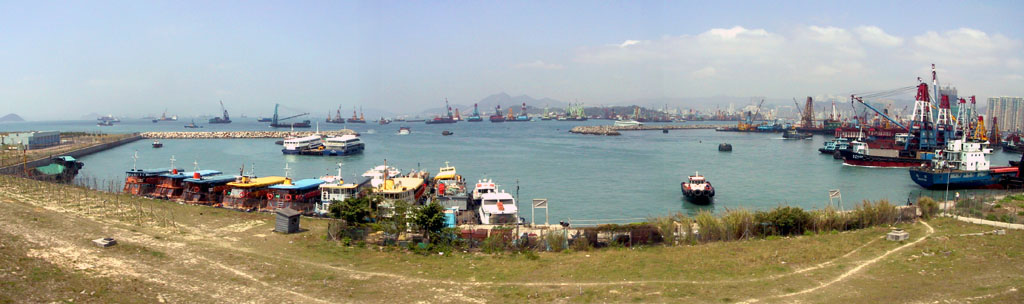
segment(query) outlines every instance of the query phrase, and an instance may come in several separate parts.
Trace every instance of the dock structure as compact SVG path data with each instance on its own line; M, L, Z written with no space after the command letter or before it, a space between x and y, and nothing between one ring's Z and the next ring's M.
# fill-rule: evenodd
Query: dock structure
M358 132L348 129L336 130L315 132L311 131L234 131L212 132L149 132L139 133L142 138L164 139L235 139L258 138L274 138L297 137L303 137L318 134L326 136L358 135Z
M596 135L616 136L622 134L618 131L628 131L671 130L700 129L715 129L717 126L709 125L677 125L668 124L664 125L650 125L628 126L614 126L610 125L588 126L577 126L570 129L569 133Z

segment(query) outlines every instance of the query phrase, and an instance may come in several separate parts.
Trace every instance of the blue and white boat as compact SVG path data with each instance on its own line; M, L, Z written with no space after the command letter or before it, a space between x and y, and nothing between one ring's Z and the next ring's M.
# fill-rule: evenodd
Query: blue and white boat
M1002 188L1001 181L1003 177L1016 176L1019 171L1017 167L991 167L987 156L992 153L992 149L988 148L988 142L967 141L956 139L948 143L944 149L936 151L935 157L932 161L931 166L910 168L909 173L914 182L925 188L932 189L966 189L989 188Z
M365 147L364 144L358 136L354 135L345 135L338 137L330 137L323 141L324 146L323 155L336 156L341 156L362 153Z
M316 152L323 151L323 141L321 135L312 135L304 137L287 139L283 141L283 146L282 153L291 155L298 154L320 154Z
M826 141L823 146L823 147L818 149L820 153L825 154L834 154L838 150L844 150L850 148L850 140L846 138L837 138L831 141Z

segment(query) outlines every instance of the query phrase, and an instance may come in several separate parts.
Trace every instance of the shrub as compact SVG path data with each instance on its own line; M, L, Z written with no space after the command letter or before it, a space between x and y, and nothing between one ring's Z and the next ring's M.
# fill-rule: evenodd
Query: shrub
M503 235L497 234L492 234L485 239L481 245L481 250L485 253L493 254L496 253L500 253L507 249L511 247L509 243Z
M935 200L930 197L922 197L918 199L917 204L919 209L921 210L922 218L926 219L930 219L939 212L939 205Z
M839 231L848 229L848 225L849 217L848 213L839 213L833 206L829 206L824 209L811 212L811 222L809 228L815 230L816 232L835 231Z
M793 207L788 206L784 207L778 207L763 215L763 219L771 229L770 234L787 235L797 235L802 234L810 222L810 215L802 209L798 207Z
M548 232L544 237L545 242L547 246L546 246L545 250L551 250L549 251L559 252L567 248L565 242L566 244L565 230L553 230Z
M591 242L585 234L578 236L572 240L571 245L572 250L577 251L588 251L593 248Z
M416 210L414 221L417 226L424 231L424 235L430 235L441 231L445 227L444 219L443 208L436 200Z
M698 239L703 242L722 240L723 234L723 229L720 220L706 210L701 210L696 217L696 221L698 226Z
M655 226L660 233L663 239L667 241L671 244L675 242L678 236L677 231L677 224L673 216L665 216L661 217L657 217L649 218L648 222Z

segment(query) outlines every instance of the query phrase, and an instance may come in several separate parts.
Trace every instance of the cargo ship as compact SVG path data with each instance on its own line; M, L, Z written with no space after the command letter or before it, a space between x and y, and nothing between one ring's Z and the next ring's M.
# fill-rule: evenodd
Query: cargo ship
M919 152L907 150L887 149L873 149L868 147L867 143L860 141L853 141L850 145L851 149L842 150L838 150L845 165L882 168L885 167L917 167L930 164L931 153L922 151Z
M474 103L474 109L472 115L467 118L466 121L471 122L480 122L483 120L478 110L478 105Z
M425 122L427 124L442 124L457 123L453 115L452 110L448 103L446 98L445 101L447 112L446 116L439 116Z
M936 152L936 156L928 167L917 167L909 169L909 174L913 181L922 187L929 189L967 189L990 188L1002 188L1001 180L1005 177L1011 177L1018 176L1019 167L991 167L988 157L992 152L987 142L965 141L960 138L947 144L945 148Z
M153 119L152 122L155 123L162 121L177 121L178 117L175 115L169 116L171 117L166 116L166 109L165 109L160 118Z
M505 121L514 122L526 122L531 121L531 118L527 115L526 110L526 104L522 102L521 111L518 115L513 115L510 109L509 117L505 119L507 120Z
M333 118L330 112L328 114L326 120L327 123L343 124L347 121L341 116L340 111L340 107L336 110L336 114Z

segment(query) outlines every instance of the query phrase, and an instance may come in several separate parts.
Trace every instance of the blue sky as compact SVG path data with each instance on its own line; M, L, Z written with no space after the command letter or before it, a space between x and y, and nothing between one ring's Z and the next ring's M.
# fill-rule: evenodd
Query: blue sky
M624 103L640 99L668 98L678 100L708 96L765 96L777 98L838 95L914 85L914 78L927 76L930 62L939 65L940 82L956 85L964 95L1024 95L1023 9L1021 2L834 2L830 1L776 2L523 2L275 1L161 2L151 1L40 2L0 1L0 115L10 111L39 120L92 112L139 116L164 110L181 115L216 113L218 99L251 116L267 114L275 101L318 114L337 107L363 106L407 113L438 106L445 97L454 103L469 104L492 93L504 92L598 104Z

